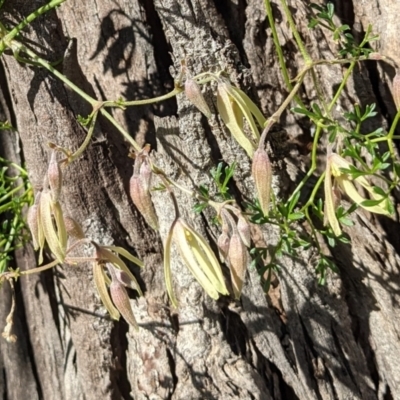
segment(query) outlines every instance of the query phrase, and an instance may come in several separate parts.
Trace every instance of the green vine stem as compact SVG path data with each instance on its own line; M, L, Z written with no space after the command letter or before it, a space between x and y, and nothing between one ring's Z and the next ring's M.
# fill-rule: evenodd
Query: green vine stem
M31 23L38 17L55 8L67 0L51 0L49 3L39 8L25 18L5 36L1 35L6 31L4 27L0 31L0 38L3 38L0 42L0 57L4 50L8 47L8 43L12 41L25 27ZM0 4L0 8L2 7L4 0Z
M307 51L295 25L292 15L287 4L286 0L282 0L280 1L292 32L296 41L298 47L307 66L312 64L312 60Z
M306 68L303 72L299 74L297 83L292 89L288 96L286 98L275 113L268 119L264 129L261 136L259 143L259 148L263 148L266 137L269 131L274 124L278 122L282 114L296 95L302 84L305 76L309 68Z
M398 110L392 123L391 126L390 130L387 136L387 140L390 153L393 160L395 159L395 154L394 150L393 141L395 130L397 126L400 119L400 110Z
M321 175L316 183L308 200L300 210L300 212L307 212L305 211L309 208L308 207L314 204L315 197L319 189L325 178L325 170Z
M284 80L288 90L292 90L292 86L289 75L287 70L283 53L282 49L280 45L278 35L276 29L275 22L273 14L270 0L264 0L265 7L271 30L280 66Z
M117 101L116 103L121 106L137 106L151 104L156 102L160 102L176 96L178 94L182 92L184 90L180 86L176 86L172 91L164 95L156 97L149 99L140 100L126 101Z
M98 114L98 112L94 112L94 113L91 117L90 123L89 127L88 132L83 143L81 145L76 151L76 152L69 157L68 158L68 162L70 163L79 158L89 144L93 134Z
M317 163L317 153L318 143L322 130L322 126L318 124L317 127L314 137L311 158L311 165L309 170L299 184L295 189L289 198L287 202L288 205L292 199L303 187L312 175L316 169Z
M41 272L52 268L59 264L59 260L55 260L50 263L43 266L20 272L19 271L19 275L29 275Z
M356 61L352 61L349 67L346 72L342 81L333 98L328 107L328 111L330 112L337 101L339 97L347 83L348 80L351 75L356 64Z

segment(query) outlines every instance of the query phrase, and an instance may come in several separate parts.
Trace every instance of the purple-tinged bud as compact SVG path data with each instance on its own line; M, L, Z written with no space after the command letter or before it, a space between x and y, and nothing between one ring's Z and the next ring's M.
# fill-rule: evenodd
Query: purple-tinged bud
M132 278L129 275L129 274L122 270L113 266L111 263L107 263L107 267L110 274L113 280L117 281L123 285L123 286L128 287L132 289L137 290L137 281L133 282Z
M211 112L202 94L200 87L194 79L188 78L185 83L185 93L188 100L201 112L208 118L212 117L211 116Z
M271 192L272 174L272 169L268 154L265 150L258 148L254 154L253 162L252 167L252 175L255 182L257 193L258 199L262 210L265 216L267 216L269 211L269 205Z
M230 240L228 234L224 232L221 232L223 233L219 236L217 244L221 261L223 262L227 259L229 248L229 244Z
M79 240L85 238L84 232L83 231L81 227L73 218L66 216L64 216L64 223L66 231L68 235L68 236L75 240Z
M121 314L125 320L137 330L138 328L131 306L129 297L127 292L124 286L118 281L113 279L110 286L110 292L111 298L115 306Z
M394 102L396 106L397 111L400 111L400 70L396 70L396 72L395 76L393 80L392 93Z
M239 214L238 218L237 227L238 232L243 243L244 243L246 247L250 247L251 235L250 230L250 226L246 219L243 215Z
M230 266L231 277L234 294L235 298L239 299L240 297L247 268L247 263L248 259L246 247L244 245L240 237L237 233L233 233L233 234L230 240L228 257Z
M153 229L158 230L158 221L153 204L151 198L150 191L147 189L146 191L146 184L141 176L134 174L130 181L130 195L133 202L138 210L145 219L146 221Z
M51 156L48 168L47 174L53 202L58 202L61 191L62 183L62 174L60 166L57 160L57 152L53 149Z

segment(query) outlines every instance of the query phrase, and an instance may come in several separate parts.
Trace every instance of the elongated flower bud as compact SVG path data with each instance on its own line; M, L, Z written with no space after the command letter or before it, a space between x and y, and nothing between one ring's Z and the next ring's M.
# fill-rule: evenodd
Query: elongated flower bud
M221 261L223 262L227 259L228 255L229 248L230 234L231 229L229 228L231 224L234 224L234 221L229 212L224 208L220 209L220 214L222 225L222 232L218 239L217 244Z
M223 262L227 259L229 248L229 242L230 240L228 234L224 232L222 232L222 233L219 237L217 242L220 258Z
M239 299L240 297L247 268L247 251L240 237L237 233L233 233L233 234L230 240L229 249L229 255L228 253L229 260L232 283L235 298Z
M239 214L238 218L237 229L239 234L242 241L245 245L246 247L250 247L251 234L250 233L250 226L246 219L243 215Z
M129 297L126 291L124 286L131 286L132 282L127 274L123 271L117 268L110 264L107 264L107 267L110 273L112 281L110 287L110 293L112 300L114 304L126 321L130 324L138 331L138 328L131 306Z
M211 116L211 112L202 94L200 87L194 79L188 78L185 83L185 93L188 100L201 112L208 118L212 117Z
M68 216L64 216L64 222L66 231L69 237L70 237L75 240L79 240L84 238L85 236L81 227L74 219Z
M132 310L129 297L127 292L124 286L120 282L116 280L112 280L110 287L110 292L111 298L115 306L126 321L131 325L138 331L137 323Z
M256 189L259 202L262 210L265 216L267 216L269 212L269 205L271 192L272 174L272 169L268 154L265 150L260 148L256 150L254 155L252 167L252 175L255 182Z
M396 73L394 78L393 81L392 93L394 102L396 106L397 111L399 111L400 109L400 70L396 70Z
M153 229L158 230L158 221L152 201L150 193L148 189L146 189L146 184L141 176L134 174L130 181L130 195L133 202L138 210L142 215L146 221Z
M47 173L50 188L53 202L58 202L61 191L62 183L62 174L60 166L57 160L57 151L52 151L50 160Z

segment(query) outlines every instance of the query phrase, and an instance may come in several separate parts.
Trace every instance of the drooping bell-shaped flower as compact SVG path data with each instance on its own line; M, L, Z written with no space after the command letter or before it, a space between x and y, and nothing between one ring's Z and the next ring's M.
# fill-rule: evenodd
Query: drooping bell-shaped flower
M380 194L375 192L373 187L368 181L365 176L359 176L353 177L350 173L342 170L350 170L355 167L342 157L333 152L327 159L326 173L324 186L325 192L325 218L329 223L336 236L341 235L341 229L335 213L336 204L334 198L334 188L332 178L333 176L336 183L347 196L356 204L368 211L372 213L387 215L391 215L391 206L388 198L384 197ZM357 189L354 183L357 183L367 190L371 196L379 204L371 205L366 205L364 202L368 200L361 195Z
M180 217L173 223L165 244L164 267L165 277L168 294L174 306L177 306L177 301L173 292L170 262L172 241L175 243L182 258L188 268L193 275L209 296L214 299L218 299L220 294L228 294L220 265L215 255L206 240L199 234Z

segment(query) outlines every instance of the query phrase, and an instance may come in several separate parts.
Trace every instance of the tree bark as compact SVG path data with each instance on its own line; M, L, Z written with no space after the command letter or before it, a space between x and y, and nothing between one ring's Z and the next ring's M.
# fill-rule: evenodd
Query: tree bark
M160 223L160 233L151 230L128 197L133 162L128 156L129 146L110 123L100 118L94 139L82 156L65 170L62 203L64 212L81 223L87 236L101 243L124 246L145 262L144 270L131 266L146 296L130 301L141 329L134 331L123 321L110 321L95 290L90 265L64 266L42 274L23 277L17 283L16 345L0 341L0 388L4 399L277 399L400 399L399 264L400 240L397 221L356 211L356 225L345 229L352 243L329 249L341 273L329 275L327 284L319 287L312 262L313 250L304 251L299 258L283 257L280 271L267 295L263 292L257 270L249 268L241 300L237 303L227 297L217 301L209 299L173 250L173 275L180 308L171 310L166 293L163 270L163 244L175 214L166 192L154 192L153 198ZM65 59L58 68L73 82L99 100L149 98L171 91L183 58L192 74L225 69L233 81L259 104L265 116L273 115L287 96L262 0L235 1L203 0L107 0L88 2L68 0L61 7L35 20L19 40L29 43L47 60ZM118 121L140 144L150 143L154 149L152 157L172 178L188 188L201 183L212 185L209 170L221 160L228 164L238 162L231 188L238 200L255 198L250 161L217 117L215 96L209 88L205 96L214 114L209 122L181 95L160 104L111 111ZM75 150L85 138L85 131L77 121L77 115L87 116L92 109L45 69L23 65L8 54L2 57L1 119L11 119L17 128L32 186L40 188L49 160L48 141ZM291 112L285 112L270 141L285 132L288 140L274 154L274 186L279 198L286 198L307 169L311 134L306 122ZM394 0L352 2L336 0L337 18L352 26L354 37L361 37L370 23L381 36L376 50L400 63L396 18L400 13L400 5ZM395 112L390 90L394 69L385 64L368 62L358 66L337 107L338 114L356 104L377 103L380 113L371 124L387 127ZM338 48L327 31L307 29L311 11L308 1L292 0L289 4L300 33L313 59L334 58ZM180 213L215 246L219 228L212 224L213 214L207 210L200 215L193 213L194 199L176 190ZM273 7L279 37L292 78L305 66L297 50L279 1ZM331 97L343 78L345 67L330 65L317 68L323 92ZM1 17L15 23L44 3L15 0L6 2ZM278 232L269 226L254 227L252 241L259 247L276 244ZM30 246L16 254L17 265L23 270L35 267L35 256ZM300 96L307 103L318 99L312 79L306 78ZM10 293L3 287L0 311L0 325L4 323L10 304ZM7 135L7 157L19 160L17 142Z

